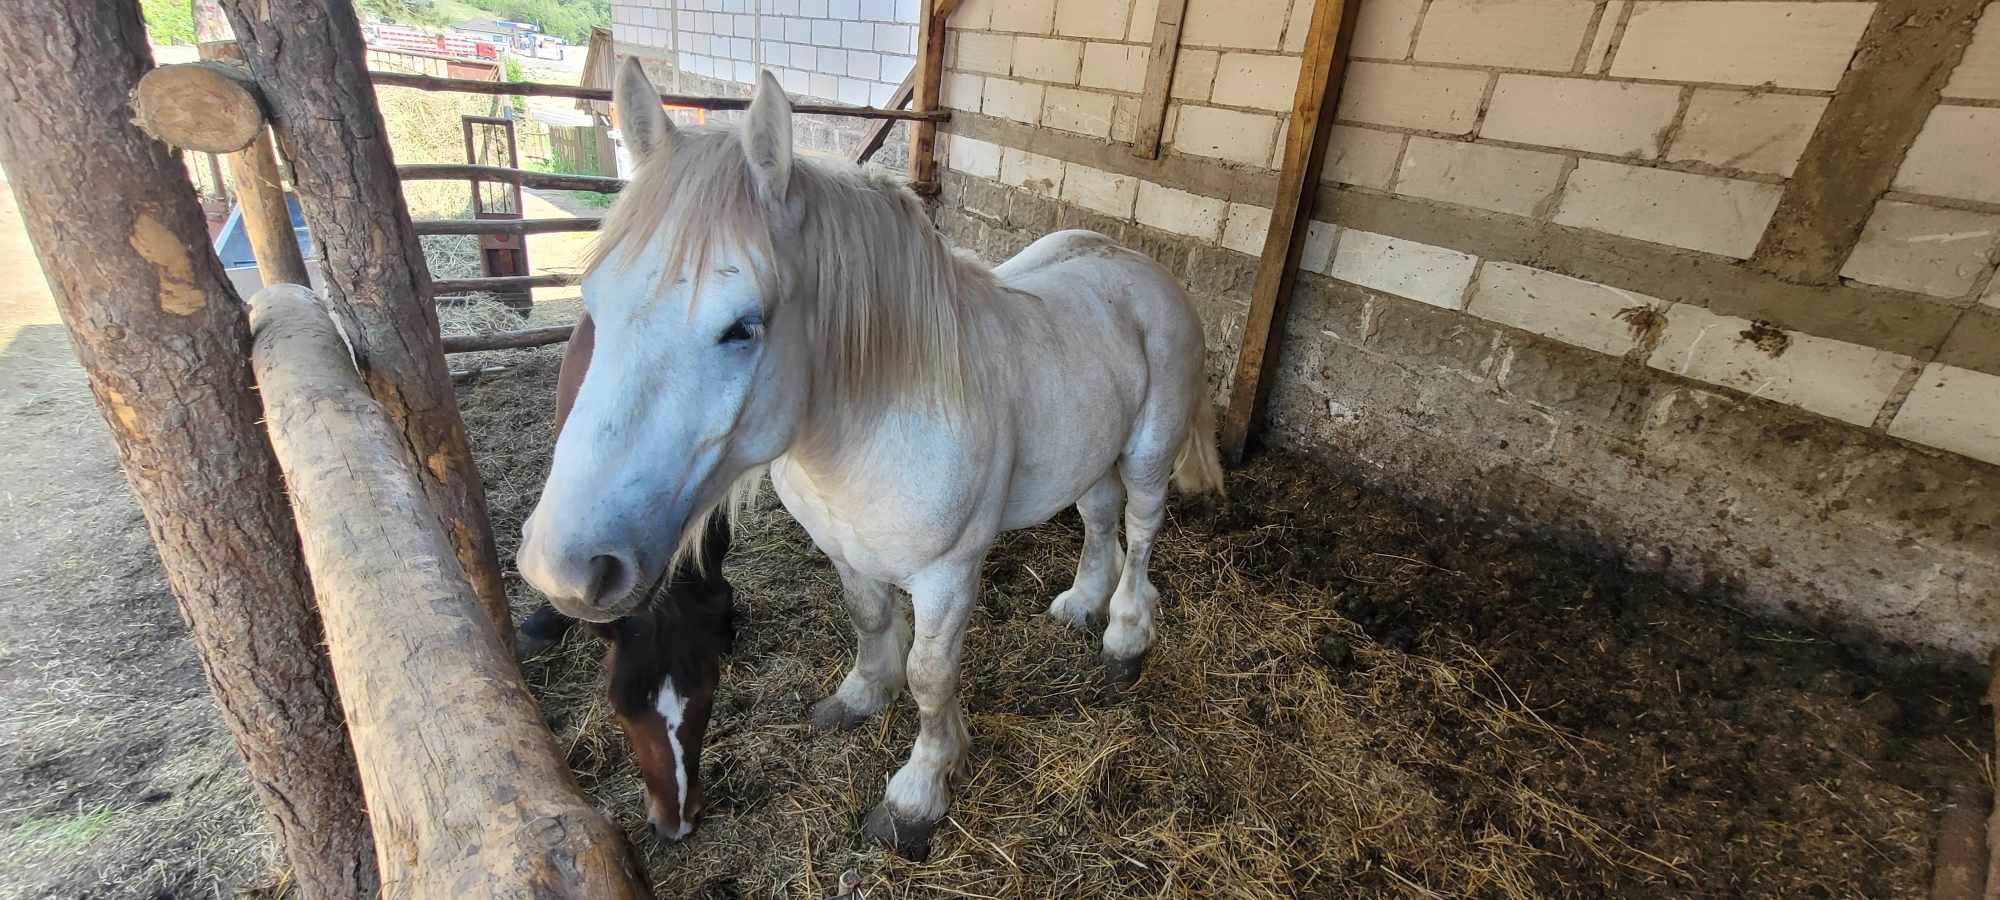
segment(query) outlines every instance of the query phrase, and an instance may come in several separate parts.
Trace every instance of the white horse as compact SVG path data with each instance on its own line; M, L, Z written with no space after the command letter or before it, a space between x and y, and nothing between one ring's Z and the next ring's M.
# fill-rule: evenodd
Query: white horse
M767 469L780 499L837 567L859 647L841 686L810 710L814 726L847 728L880 711L908 684L920 710L920 735L863 828L904 853L920 852L949 807L949 776L964 765L969 741L956 693L962 644L987 549L1001 531L1035 525L1076 504L1086 535L1074 584L1052 601L1047 614L1082 630L1101 622L1107 676L1130 680L1154 636L1155 591L1146 572L1171 477L1186 491L1221 488L1199 319L1174 278L1152 260L1089 231L1052 233L994 270L950 250L905 185L853 167L793 157L790 100L766 72L740 129L678 129L666 118L642 69L628 59L613 93L639 168L607 220L582 290L599 342L536 509L525 525L518 569L565 614L600 622L628 614L664 568L703 533L702 520ZM894 588L911 594L915 629L903 615ZM1124 507L1126 548L1115 530Z

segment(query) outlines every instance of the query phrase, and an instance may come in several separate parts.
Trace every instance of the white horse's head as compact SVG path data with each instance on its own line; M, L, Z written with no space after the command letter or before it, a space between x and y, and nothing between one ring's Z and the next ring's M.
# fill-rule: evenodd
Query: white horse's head
M867 414L861 406L921 385L961 385L955 316L935 298L949 294L948 256L908 190L854 170L794 163L790 100L767 72L739 128L676 128L665 116L653 86L635 60L626 60L613 92L624 135L636 152L636 172L606 220L583 284L584 302L596 326L596 346L536 509L526 522L517 564L524 577L566 615L607 622L630 613L676 557L703 533L703 520L824 415Z

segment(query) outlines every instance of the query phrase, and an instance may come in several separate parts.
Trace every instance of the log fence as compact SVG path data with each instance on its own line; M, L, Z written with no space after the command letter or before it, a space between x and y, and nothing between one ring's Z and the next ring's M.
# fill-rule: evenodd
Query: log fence
M573 326L441 337L435 296L575 285L576 273L432 280L418 238L430 234L543 234L597 230L601 219L412 220L402 205L399 181L464 180L551 190L619 192L622 179L465 164L395 165L380 132L375 87L610 100L609 90L370 72L352 0L307 4L192 0L204 29L201 63L148 68L143 29L130 0L71 0L69 14L1 4L0 67L0 152L18 186L61 202L24 209L24 220L64 282L68 323L148 515L160 550L218 697L266 802L303 897L649 897L626 837L583 797L521 679L485 500L457 408L446 354L534 347L568 340ZM233 168L245 224L265 286L246 306L220 274L184 173L160 144L219 155ZM796 112L935 127L948 112L802 104ZM314 295L287 210L287 175L321 251L325 288ZM105 254L50 256L56 237L86 226L104 231ZM204 364L180 379L130 379L128 371L187 371L147 355L202 351ZM663 104L703 110L745 109L746 99L661 95ZM83 159L48 163L36 128ZM83 173L118 190L78 190ZM132 115L102 115L128 101ZM202 412L191 429L182 411Z

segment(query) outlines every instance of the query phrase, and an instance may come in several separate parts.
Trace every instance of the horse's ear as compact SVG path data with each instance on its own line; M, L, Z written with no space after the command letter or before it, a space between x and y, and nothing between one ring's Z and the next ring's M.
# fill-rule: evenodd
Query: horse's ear
M756 183L767 200L782 203L787 194L793 161L793 150L790 100L771 72L767 70L760 73L759 84L745 119L741 139Z
M637 58L628 56L621 66L613 91L613 101L620 120L620 131L639 157L649 156L658 151L670 149L676 128L665 114L657 89L653 86Z

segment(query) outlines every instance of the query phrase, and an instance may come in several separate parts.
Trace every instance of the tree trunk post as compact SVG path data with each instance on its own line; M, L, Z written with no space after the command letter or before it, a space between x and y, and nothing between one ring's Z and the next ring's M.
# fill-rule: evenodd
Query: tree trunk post
M407 210L366 64L366 49L351 0L275 3L258 0L223 0L238 43L270 109L284 154L291 160L294 184L323 260L325 298L351 342L367 387L402 432L408 451L422 463L423 485L452 539L457 558L508 642L512 629L482 486L472 458L442 349L427 264Z
M328 647L350 719L387 895L394 897L567 898L615 900L650 896L623 835L584 799L522 681L506 636L511 629L495 627L452 558L454 548L437 524L402 436L362 384L345 343L309 290L290 284L262 289L251 301L255 369L271 438L293 501L305 554L325 617Z
M129 121L125 98L151 63L138 5L125 0L0 3L0 154L51 289L142 510L219 707L306 898L347 898L371 895L377 885L368 821L287 499L260 423L263 414L248 369L249 332L244 310L207 245L206 224L181 164Z

